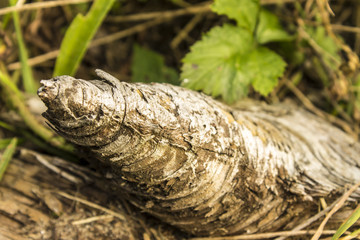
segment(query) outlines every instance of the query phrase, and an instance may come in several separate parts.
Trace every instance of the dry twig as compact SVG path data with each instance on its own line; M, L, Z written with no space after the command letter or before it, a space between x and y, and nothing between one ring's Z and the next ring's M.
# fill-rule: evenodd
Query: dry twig
M64 192L55 192L59 195L65 198L78 202L93 208L104 212L108 214L118 218L123 221L126 221L125 217L122 215L107 208L105 208L99 205L83 199L78 197L72 196Z
M303 104L305 108L309 110L318 116L327 120L340 127L346 132L348 133L356 139L357 139L357 136L349 125L344 121L330 114L324 112L319 109L315 106L313 104L293 83L289 81L284 82L286 85L295 95Z
M40 154L36 152L26 149L21 149L20 152L21 155L29 157L29 156L34 158L35 159L47 168L54 172L60 176L66 179L71 182L76 183L74 184L79 184L83 183L83 180L62 170L56 166L52 164L47 160Z
M196 24L200 22L200 20L204 17L200 14L196 15L195 15L177 35L171 42L170 45L172 49L175 49L179 45L181 41L187 37L189 33L196 25Z
M296 232L297 232L305 228L316 221L322 217L332 209L341 199L342 198L340 198L335 201L329 206L324 209L320 212L306 220L291 230L291 231ZM281 236L281 237L274 239L277 240L284 240L286 236Z
M136 21L140 21L158 18L166 18L168 19L191 14L196 14L209 12L211 11L209 2L204 3L206 4L202 3L202 4L189 7L183 9L173 10L164 11L150 12L135 14L130 15L126 16L109 16L106 20L106 21L117 22L115 23L125 22Z
M360 34L360 28L358 27L349 26L338 24L332 24L331 26L334 31L340 31L349 32L356 33Z
M27 10L34 10L38 9L55 7L67 5L84 3L87 2L94 1L92 0L59 0L55 1L49 1L37 2L25 4L21 4L14 6L8 7L1 9L0 10L0 15L2 15L13 12L19 12Z
M275 232L261 233L245 235L241 235L225 237L215 237L207 238L209 237L199 238L192 238L189 240L251 240L268 239L280 236L286 237L295 236L309 235L314 234L315 230L302 230L300 231L285 231ZM333 230L326 230L322 232L324 233L323 234L331 235L335 233L337 231Z
M75 221L72 222L72 225L76 225L87 224L92 222L102 220L111 219L115 216L107 214L106 215L102 215L88 218Z
M98 46L106 44L116 40L118 40L136 33L146 30L146 29L157 25L162 23L167 20L165 19L157 19L150 21L136 25L135 26L116 33L108 35L104 37L100 38L94 40L90 43L89 48ZM34 66L49 60L54 59L58 56L58 55L60 51L59 49L47 53L42 55L37 56L33 58L30 58L28 62L30 66ZM16 62L8 65L7 68L10 70L16 70L21 68L21 64L20 62Z
M344 194L343 195L335 205L326 217L322 222L314 235L311 240L315 240L319 239L324 230L323 230L326 224L332 215L342 207L346 201L354 191L356 191L360 186L360 182L354 185Z

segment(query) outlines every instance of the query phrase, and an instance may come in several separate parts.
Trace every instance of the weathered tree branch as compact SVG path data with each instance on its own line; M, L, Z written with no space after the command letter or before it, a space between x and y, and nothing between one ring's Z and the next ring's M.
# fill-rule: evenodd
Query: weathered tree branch
M248 105L241 109L232 109L202 94L167 84L155 84L129 83L121 82L107 73L97 70L97 75L103 79L87 81L66 76L62 76L40 82L44 85L39 89L39 95L49 109L44 114L56 131L70 141L89 150L98 160L112 168L118 186L125 190L130 201L138 207L170 224L197 235L223 235L238 232L253 232L277 229L287 224L289 220L302 213L311 204L314 197L323 196L346 185L360 181L360 144L343 132L304 110L284 106Z

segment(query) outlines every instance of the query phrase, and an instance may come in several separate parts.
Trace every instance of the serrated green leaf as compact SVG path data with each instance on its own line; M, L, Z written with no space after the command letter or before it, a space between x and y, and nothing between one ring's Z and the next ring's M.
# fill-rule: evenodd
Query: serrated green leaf
M245 28L253 32L255 28L257 20L260 7L259 0L215 0L211 6L211 10L219 14L223 14L227 15L231 19L236 20L238 26Z
M282 76L286 66L286 64L280 56L274 52L264 47L259 47L250 54L246 64L242 66L245 70L246 68L249 73L250 77L252 80L252 85L256 91L265 96L269 94L274 88L277 85L279 76Z
M354 211L351 215L339 228L336 232L331 239L331 240L335 240L339 239L340 236L349 228L360 218L360 204Z
M214 97L220 96L229 103L233 102L246 95L250 84L252 84L255 90L266 96L276 85L279 77L283 74L286 64L279 55L264 47L256 47L252 35L246 30L242 28L229 25L225 25L222 27L216 27L211 30L199 41L192 46L191 52L187 54L183 60L184 64L182 68L181 78L184 86L194 90L201 90L205 93Z
M194 44L191 48L191 52L187 54L183 60L181 79L184 79L183 86L195 90L201 90L207 94L216 97L221 95L227 102L232 102L242 97L246 96L248 90L248 86L252 81L245 72L240 70L242 65L250 52L254 49L254 43L252 35L250 32L242 28L229 25L225 25L222 27L216 27L212 29L204 36L202 40Z
M132 82L164 82L171 83L177 85L179 84L179 77L177 72L172 68L168 67L165 65L163 56L155 52L141 47L137 45L134 45L133 57L131 69L132 71Z
M60 52L55 65L54 76L63 75L73 75L76 71L86 51L87 47L107 13L110 9L112 5L115 0L110 0L108 1L94 1L93 5L87 15L85 16L78 14L72 22L65 35L61 45Z
M268 11L264 9L261 9L259 16L259 22L256 31L256 38L258 42L258 43L263 44L270 42L281 41L290 41L294 39L294 37L290 36L282 27L279 21L277 16Z

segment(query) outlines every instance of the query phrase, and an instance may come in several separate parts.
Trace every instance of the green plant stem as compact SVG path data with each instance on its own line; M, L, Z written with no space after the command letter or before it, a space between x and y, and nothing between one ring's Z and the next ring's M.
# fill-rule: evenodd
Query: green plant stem
M31 141L34 144L42 149L46 152L53 155L58 156L59 156L64 159L68 160L72 162L77 163L79 162L79 158L73 154L73 149L72 145L67 145L67 149L60 149L56 147L48 146L50 145L35 136L30 132L25 130L21 130L20 132L26 139Z
M5 72L4 70L5 68L2 64L1 62L0 64L0 77L1 85L6 86L9 90L10 91L14 94L19 98L22 99L23 97L22 93L20 91L11 79Z
M5 139L0 139L0 150L4 149L5 148L10 144L13 139L11 138L3 138ZM20 143L21 140L17 141Z
M15 132L16 131L15 127L12 126L2 121L0 121L0 127L1 127L10 131Z
M10 131L17 134L24 136L25 139L20 139L19 142L20 144L23 140L27 140L30 141L37 146L46 152L52 154L52 155L61 156L62 158L76 163L79 162L78 157L73 154L73 150L72 146L68 145L68 147L66 150L57 148L58 147L53 147L37 137L32 133L26 130L20 128L16 128L4 122L0 121L0 127L1 127ZM0 142L0 149L3 149L5 144L8 145L11 139L1 139Z
M18 138L13 138L9 144L6 148L0 160L0 182L5 172L10 161L11 160L16 148L18 140L16 139Z
M11 105L17 112L22 118L26 125L35 133L41 138L48 142L52 145L59 148L65 150L70 151L73 149L69 145L65 144L65 139L58 137L55 138L52 132L46 128L41 125L35 118L26 106L21 93L12 83L9 76L2 71L0 65L0 84L3 88L4 96L6 96L8 101Z
M19 15L17 12L13 12L12 15L16 34L16 38L18 42L19 51L20 55L21 68L23 80L24 87L25 91L29 93L36 94L38 87L33 77L32 70L29 64L28 63L28 55L26 47L23 38L20 24ZM13 6L16 4L16 0L10 0L10 4Z

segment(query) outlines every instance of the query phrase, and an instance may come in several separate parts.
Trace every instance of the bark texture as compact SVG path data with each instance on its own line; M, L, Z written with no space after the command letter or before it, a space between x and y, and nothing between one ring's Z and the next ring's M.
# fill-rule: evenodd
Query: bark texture
M118 185L125 190L127 196L134 205L170 224L197 235L223 235L238 232L250 232L272 230L281 227L310 204L313 197L323 196L346 185L360 181L360 144L338 129L304 110L273 106L249 105L237 110L224 105L203 94L167 84L149 84L121 82L103 71L97 70L97 74L102 80L82 80L67 76L63 76L41 81L43 86L39 89L38 94L48 107L44 115L58 133L73 143L86 148L99 160L112 168Z

